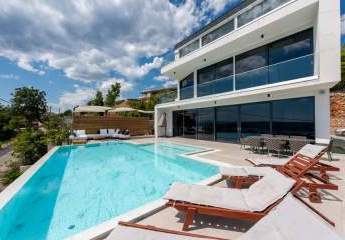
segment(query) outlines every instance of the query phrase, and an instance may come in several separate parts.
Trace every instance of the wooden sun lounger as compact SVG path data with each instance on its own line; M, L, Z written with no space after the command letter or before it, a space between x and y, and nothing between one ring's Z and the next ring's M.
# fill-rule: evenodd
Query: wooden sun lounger
M321 197L319 193L318 194L318 189L333 190L338 190L338 186L334 184L329 182L329 177L325 177L326 171L330 169L335 170L339 170L338 168L332 167L328 165L323 164L319 162L322 156L327 152L328 148L326 148L322 151L314 158L307 157L300 154L294 155L285 165L279 166L275 166L275 169L285 175L297 180L298 179L304 179L303 187L309 190L309 200L314 203L321 203ZM228 179L233 183L235 188L241 188L250 185L261 178L258 176L223 176L224 179ZM321 172L321 176L314 174L313 171L317 171Z
M230 209L223 208L211 206L196 204L182 201L172 200L168 200L166 206L175 208L179 211L185 212L185 218L182 230L187 231L189 227L193 222L194 214L202 214L211 216L240 219L257 222L258 221L269 213L271 209L281 202L288 193L294 194L298 192L304 184L304 182L300 180L297 180L293 187L283 197L279 199L262 211L257 212L251 211L246 211ZM231 199L228 200L231 201Z

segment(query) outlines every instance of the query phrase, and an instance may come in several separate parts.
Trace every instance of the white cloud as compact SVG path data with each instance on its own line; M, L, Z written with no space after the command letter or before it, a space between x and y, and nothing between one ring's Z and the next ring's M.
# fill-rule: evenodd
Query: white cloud
M10 74L0 74L0 79L11 80L9 79L15 80L19 80L19 76L18 75Z
M71 1L41 1L37 0L27 1L14 0L10 1L0 0L2 14L0 14L0 56L6 57L16 62L18 66L26 70L43 75L44 71L33 64L34 62L41 61L56 69L63 70L67 77L85 82L102 81L109 78L113 70L127 77L132 78L139 78L145 75L151 70L161 66L163 59L156 57L164 53L180 39L198 25L198 17L196 5L193 0L187 0L184 4L176 6L168 1L154 0L150 1L124 0L83 1L79 0ZM144 57L153 57L153 61L149 63L139 64L139 59Z
M95 96L96 90L95 90L91 88L78 88L71 92L66 92L60 97L58 106L60 106L62 110L62 111L73 108L73 107L86 104L87 102Z
M344 13L341 17L341 34L344 35L345 35L345 15Z
M156 76L155 79L156 81L163 82L163 86L165 87L169 87L176 86L177 83L175 79L170 78L166 76L160 75L161 76Z

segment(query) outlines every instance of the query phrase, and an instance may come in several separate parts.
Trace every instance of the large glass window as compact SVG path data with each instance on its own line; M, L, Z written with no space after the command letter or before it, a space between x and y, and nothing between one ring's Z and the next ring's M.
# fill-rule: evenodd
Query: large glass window
M183 111L174 111L173 114L173 136L183 136Z
M197 136L197 110L185 110L184 113L184 137L189 138L196 138Z
M252 21L257 18L274 9L291 0L264 0L264 1L257 5L251 8L247 11L243 13L238 16L238 27L240 27Z
M273 134L286 135L295 135L306 136L309 138L315 138L314 107L314 97L303 98L282 100L272 102L272 130Z
M179 50L179 56L182 57L198 49L199 47L199 39L196 40L184 47Z
M197 133L198 135L198 139L205 140L214 140L214 108L207 108L203 109L199 109L198 112L198 122L197 120L198 125L197 129L198 129Z
M180 98L181 100L191 98L194 96L194 74L192 73L185 78L186 79L181 80L179 84L180 84Z
M202 37L202 46L203 46L221 37L234 30L234 20L232 20L224 24L218 28L209 33Z
M300 78L313 75L314 71L314 66L313 59L314 61L313 50L313 30L309 29L270 44L269 51L270 76L270 83L274 83L288 80Z
M235 66L236 70L236 90L247 88L263 85L268 83L268 72L267 68L268 62L268 50L267 45L250 51L237 56L236 57L236 62Z
M215 126L216 124L216 136L215 136L217 141L237 141L239 137L238 130L238 106L227 106L225 107L217 107L215 111L216 119Z
M240 108L241 131L241 133L242 137L254 135L258 135L263 134L270 133L270 104L266 102L262 103L257 103L241 105Z
M216 64L206 67L202 69L198 70L198 96L204 96L219 93L231 91L233 90L233 58L229 58Z

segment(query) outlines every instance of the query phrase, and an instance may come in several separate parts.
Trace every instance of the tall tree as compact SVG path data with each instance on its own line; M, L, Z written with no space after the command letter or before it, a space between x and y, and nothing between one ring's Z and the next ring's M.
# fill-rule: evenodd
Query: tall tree
M92 105L97 106L102 106L104 105L103 96L101 91L97 91L97 92L94 99L92 101Z
M47 112L47 108L46 93L32 87L28 88L29 87L23 87L21 88L17 88L12 96L11 105L14 116L21 116L25 118L26 126L33 126L33 122L42 122Z
M345 91L345 47L343 44L341 51L341 81L335 86L330 90L334 91Z
M113 83L107 93L105 101L105 105L111 107L113 107L115 104L116 100L120 95L121 84L119 83L115 83L114 85Z

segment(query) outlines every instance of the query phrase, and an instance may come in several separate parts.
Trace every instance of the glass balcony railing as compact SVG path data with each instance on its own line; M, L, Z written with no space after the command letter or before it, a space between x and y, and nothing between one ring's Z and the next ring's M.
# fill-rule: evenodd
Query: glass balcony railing
M237 90L249 88L263 85L276 83L291 80L305 77L314 75L314 54L311 54L300 57L275 64L256 69L241 73L235 75L235 89Z
M206 83L200 84L198 84L197 91L198 97L215 94L224 92L228 92L233 91L233 75L226 77L212 81Z
M192 98L194 97L194 86L189 86L187 87L181 88L180 91L180 100Z

